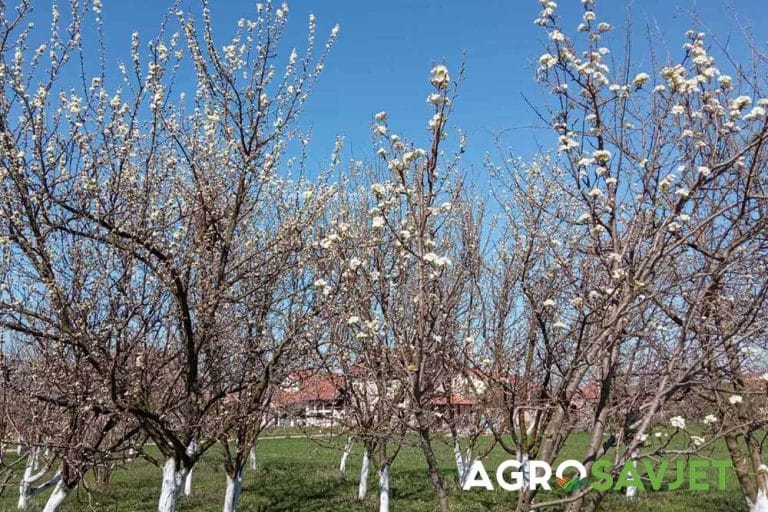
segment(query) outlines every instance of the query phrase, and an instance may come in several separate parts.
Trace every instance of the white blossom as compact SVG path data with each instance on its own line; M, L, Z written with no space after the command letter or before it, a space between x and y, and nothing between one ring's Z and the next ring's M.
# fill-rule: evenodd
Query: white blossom
M763 107L759 106L755 106L748 114L744 116L744 120L749 121L760 119L764 118L766 115L766 111Z
M563 33L558 30L552 30L554 31L550 32L549 36L551 40L557 42L561 42L565 41L565 37Z
M670 419L670 423L672 427L677 429L684 430L686 427L686 423L685 419L681 416L675 416Z
M371 190L373 194L377 197L381 197L385 195L386 193L386 187L383 185L379 183L375 183L371 185Z
M650 77L647 73L641 72L636 75L632 82L635 87L640 88L644 86L646 82L650 79Z
M558 61L557 57L554 56L548 53L544 53L539 57L539 62L542 67L546 69L550 68L556 65Z
M593 156L598 163L604 164L609 161L612 155L610 151L606 150L597 150L593 152Z
M748 96L743 95L734 99L730 104L730 108L737 111L742 109L748 106L752 103L752 99Z
M444 65L438 65L431 69L431 74L430 83L438 89L444 88L449 84L450 78L447 67Z

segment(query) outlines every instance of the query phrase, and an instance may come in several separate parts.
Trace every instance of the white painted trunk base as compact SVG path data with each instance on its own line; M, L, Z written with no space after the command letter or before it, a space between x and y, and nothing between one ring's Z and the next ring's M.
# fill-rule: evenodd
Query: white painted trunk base
M184 485L184 496L187 497L191 496L192 492L192 485L193 469L190 469L186 475Z
M345 444L344 451L341 458L340 465L340 473L345 476L347 467L347 462L351 451L352 445L352 438L353 437L349 436Z
M471 447L468 447L465 454L463 466L463 473L460 475L461 479L460 481L462 486L463 486L467 479L469 475L470 468L471 468L474 462L473 453Z
M625 498L628 500L634 500L637 496L638 492L638 488L635 486L627 486L625 490ZM631 453L631 460L636 466L637 460L636 453ZM639 477L633 474L633 478Z
M30 498L33 494L32 489L32 485L43 476L44 471L35 474L38 468L39 449L35 448L29 452L25 465L25 469L19 485L19 499L16 507L20 510L26 510L28 507Z
M473 462L473 455L471 447L467 447L466 454L462 455L459 439L457 438L454 442L454 455L456 463L459 485L462 488L469 474L469 471Z
M465 473L464 461L462 456L460 444L457 437L454 441L454 453L455 463L457 468L458 478L460 485L464 484L463 483L463 476Z
M225 497L223 512L237 512L240 496L242 489L242 468L237 473L235 479L227 475Z
M250 448L249 453L249 459L250 469L255 470L257 466L256 447L254 446Z
M523 453L522 455L518 454L517 460L521 463L521 473L523 482L527 485L530 481L530 472L529 457L527 453Z
M390 494L390 478L389 471L390 469L388 465L384 465L379 472L379 512L389 512Z
M31 484L32 469L29 464L25 469L25 470L19 485L19 499L16 507L20 510L25 510L28 508L30 495L29 496L29 491Z
M191 496L192 492L192 482L193 468L190 468L188 471L184 480L184 496L187 497ZM193 439L189 444L186 449L187 455L192 456L196 449L197 445L195 440Z
M364 452L361 469L359 486L358 493L358 500L365 500L367 493L368 481L368 477L370 465L370 460L368 451L367 450Z
M66 499L71 491L71 488L66 485L63 480L59 480L55 487L42 512L58 512L59 508Z
M176 461L172 458L168 458L165 463L163 469L162 487L158 504L158 512L175 512L178 497L186 476L186 470L183 468L177 468Z
M750 512L768 512L768 494L762 490L758 490L758 493L754 502L747 498L747 502Z

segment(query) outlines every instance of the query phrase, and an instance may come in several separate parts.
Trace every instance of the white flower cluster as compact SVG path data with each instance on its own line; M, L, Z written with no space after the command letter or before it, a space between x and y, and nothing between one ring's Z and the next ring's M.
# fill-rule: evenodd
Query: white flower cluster
M670 419L670 423L672 427L677 429L684 430L686 427L686 423L685 419L681 416L675 416Z
M450 78L447 67L444 65L438 65L432 68L430 81L435 88L439 89L443 89L447 87L450 81Z
M437 268L445 268L451 265L451 261L448 257L436 255L433 251L428 253L424 254L423 259L434 267Z
M326 296L330 294L332 290L331 286L329 284L326 280L322 279L317 279L313 284L314 288L322 292L322 294Z

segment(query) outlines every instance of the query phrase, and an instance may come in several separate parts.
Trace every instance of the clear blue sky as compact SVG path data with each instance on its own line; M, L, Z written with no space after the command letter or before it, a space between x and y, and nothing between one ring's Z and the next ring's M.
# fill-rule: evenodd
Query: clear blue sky
M315 13L323 37L338 22L342 33L305 112L303 125L313 127L312 162L315 167L327 160L337 134L347 137L346 156L361 159L371 158L369 127L373 113L382 110L389 112L391 129L409 138L427 137L426 123L430 114L426 102L428 72L433 62L445 59L453 72L465 60L466 75L451 125L467 131L469 143L465 163L477 173L482 173L482 157L486 151L495 151L493 133L508 129L502 143L523 157L531 154L538 144L550 146L553 138L548 131L530 128L537 123L530 107L523 101L523 94L535 102L544 99L544 91L533 81L533 64L541 53L545 32L532 23L540 8L536 0L505 0L463 1L453 0L319 1L295 0L290 3L289 32L282 50L285 59L294 45L301 49L308 13ZM701 19L697 29L733 40L735 54L741 58L746 56L743 37L721 0L637 0L631 4L637 71L646 70L648 44L643 35L648 24L661 30L662 41L654 41L658 54L680 57L684 31L691 26L691 12ZM103 0L106 40L109 59L127 61L131 33L138 29L144 41L155 34L162 17L172 2L161 0ZM255 17L255 0L211 0L213 18L221 43L228 41L239 17ZM741 17L753 27L756 41L763 45L768 37L768 10L763 0L732 0ZM621 28L630 4L616 0L604 0L597 5L598 18ZM575 27L582 11L580 0L559 0L559 12ZM45 0L33 0L36 8L47 16L49 3ZM195 0L184 0L182 6L197 10ZM619 44L623 36L617 30L612 39Z

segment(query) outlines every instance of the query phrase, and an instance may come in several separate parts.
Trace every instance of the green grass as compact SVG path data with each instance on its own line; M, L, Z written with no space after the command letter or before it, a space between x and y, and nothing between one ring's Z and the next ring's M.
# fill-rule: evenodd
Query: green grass
M305 439L273 439L260 441L258 448L258 468L254 471L246 470L240 512L314 511L321 512L376 510L378 477L372 472L369 483L369 499L364 502L356 502L357 477L360 467L360 447L356 446L346 479L338 474L339 450ZM154 511L159 490L160 469L145 461L138 461L114 473L110 484L101 488L92 488L90 494L80 489L62 509L66 512L98 511L103 512ZM630 505L616 493L609 496L602 509L628 512L741 511L745 508L733 474L728 475L728 490L700 492L681 490L673 492L644 492ZM392 469L392 506L395 511L421 512L434 510L434 497L420 452L414 447L405 447L399 455ZM225 480L222 455L219 449L214 449L205 456L195 469L192 498L180 498L180 512L206 512L220 510ZM455 512L512 510L513 496L503 490L462 492L455 488L455 472L450 447L440 442L437 447L443 474L451 486L450 501ZM569 439L562 458L576 458L587 439L587 434L576 434ZM11 511L16 509L17 492L15 487L8 487L0 498L0 511ZM497 448L487 457L485 464L491 476L499 462L510 457ZM33 498L32 512L41 510L48 494ZM714 457L724 458L722 446L715 448ZM343 438L335 441L323 440L325 444L343 444Z

